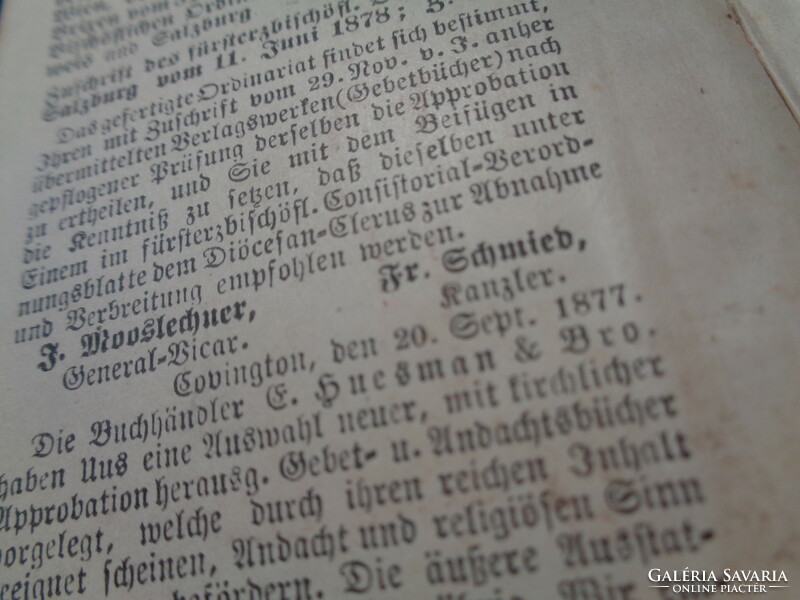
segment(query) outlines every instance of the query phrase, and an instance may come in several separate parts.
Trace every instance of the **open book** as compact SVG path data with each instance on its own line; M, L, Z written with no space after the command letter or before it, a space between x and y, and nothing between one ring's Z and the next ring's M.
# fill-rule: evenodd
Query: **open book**
M797 122L797 13L790 3L707 0L505 1L420 0L252 1L243 0L11 0L0 19L0 169L2 265L0 372L0 599L147 598L210 600L434 599L439 600L615 600L761 596L794 599L798 589L798 401L800 397L800 137Z

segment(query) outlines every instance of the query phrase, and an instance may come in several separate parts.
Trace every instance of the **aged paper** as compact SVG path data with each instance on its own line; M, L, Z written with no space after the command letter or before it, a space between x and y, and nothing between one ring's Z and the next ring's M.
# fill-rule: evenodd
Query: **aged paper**
M786 0L766 2L762 0L736 0L731 3L734 12L761 61L787 105L797 120L800 113L800 66L794 57L796 49L800 43L800 7L797 3Z
M477 600L684 598L763 594L790 599L797 575L797 452L800 138L793 118L724 1L476 2L373 0L369 2L73 2L8 3L0 27L0 101L4 336L1 347L0 598L161 598L224 599L421 598Z

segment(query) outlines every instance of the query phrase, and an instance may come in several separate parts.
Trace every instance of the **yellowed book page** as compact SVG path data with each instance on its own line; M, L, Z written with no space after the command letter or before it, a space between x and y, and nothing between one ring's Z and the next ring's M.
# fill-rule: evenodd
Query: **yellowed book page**
M800 46L800 4L791 0L731 0L731 8L770 76L795 118L800 122L800 60L796 57Z
M255 599L616 600L761 595L790 599L797 584L797 408L799 381L800 138L796 124L724 1L484 2L365 0L310 2L64 0L52 3L8 2L0 26L0 189L3 196L0 378L0 598L90 598Z

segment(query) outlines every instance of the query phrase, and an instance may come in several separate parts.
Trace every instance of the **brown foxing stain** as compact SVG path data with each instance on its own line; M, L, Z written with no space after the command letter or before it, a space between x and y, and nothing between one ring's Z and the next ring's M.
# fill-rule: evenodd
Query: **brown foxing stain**
M800 294L798 294L796 289L788 288L784 285L780 283L772 285L772 290L776 293L785 296L789 296L787 298L793 302L800 302Z
M732 183L735 189L739 191L752 191L757 189L757 185L753 180L745 178L738 173L730 173L728 177Z
M720 423L730 423L736 421L738 417L738 413L734 410L732 410L725 405L723 403L720 407L719 411Z
M736 314L756 314L762 316L766 313L764 304L759 304L754 307L743 306L738 303L734 302L723 305L723 311Z
M793 546L794 546L797 540L790 540L777 549L773 554L770 564L778 564L784 562L792 564L796 564L798 556Z
M705 452L718 452L725 446L723 437L715 429L707 428L699 432L692 445L695 450L702 453Z

